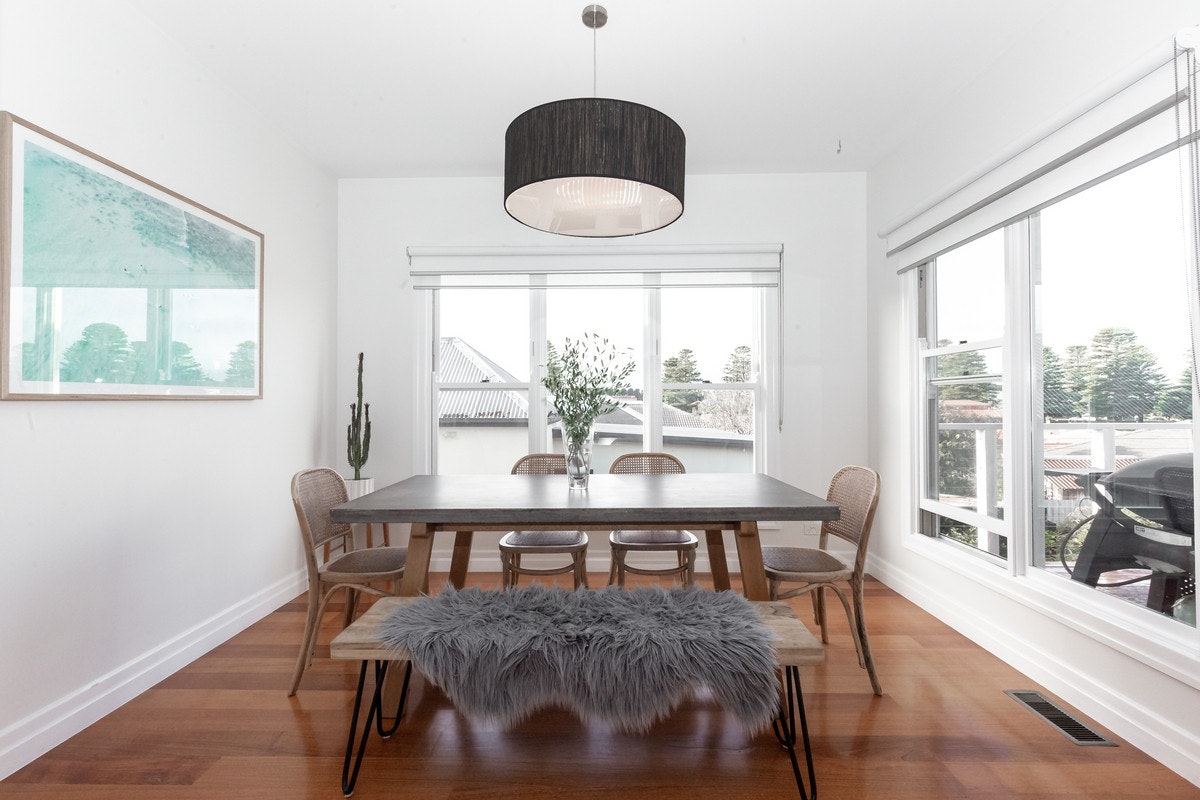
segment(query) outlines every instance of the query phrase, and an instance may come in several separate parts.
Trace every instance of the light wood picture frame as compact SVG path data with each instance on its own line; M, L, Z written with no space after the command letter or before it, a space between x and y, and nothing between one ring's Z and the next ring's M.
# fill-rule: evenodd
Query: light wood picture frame
M0 399L258 399L262 397L263 273L264 235L13 115L0 112Z

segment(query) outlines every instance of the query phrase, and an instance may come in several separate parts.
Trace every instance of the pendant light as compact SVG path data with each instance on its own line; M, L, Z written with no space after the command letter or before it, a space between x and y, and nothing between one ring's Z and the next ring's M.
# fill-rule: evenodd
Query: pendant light
M583 23L593 30L594 97L561 100L534 107L512 121L505 135L505 209L514 219L533 228L555 234L584 237L621 237L657 230L677 220L683 212L685 137L681 127L665 114L641 104L595 96L595 31L607 22L607 11L594 3L583 10Z

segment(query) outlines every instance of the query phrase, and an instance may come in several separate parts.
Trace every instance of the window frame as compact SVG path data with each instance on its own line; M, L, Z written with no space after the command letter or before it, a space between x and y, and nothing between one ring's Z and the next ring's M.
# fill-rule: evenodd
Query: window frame
M1040 268L1041 210L1051 204L1044 202L1009 220L1004 226L1006 241L1004 384L1005 486L1019 487L1020 496L1006 489L1006 517L1011 513L1008 563L996 563L963 546L955 547L922 534L928 511L923 507L930 436L926 404L925 347L920 335L925 329L930 299L925 266L950 247L899 270L902 320L908 339L912 433L908 444L912 470L903 501L911 524L902 540L904 548L916 551L931 562L970 578L976 584L1041 611L1062 624L1110 646L1120 652L1190 686L1200 689L1200 676L1195 673L1195 648L1200 639L1200 627L1195 628L1066 580L1039 567L1034 546L1035 503L1043 490L1032 458L1041 451L1033 436L1040 431L1032 414L1041 406L1033 391L1040 386L1041 338L1035 327L1038 298L1035 289ZM1063 199L1100 182L1093 181L1057 198ZM1126 166L1131 170L1151 159L1142 158ZM1119 169L1104 177L1116 177L1127 169ZM1186 200L1194 203L1194 194L1185 191Z
M662 410L647 399L661 396L664 389L687 388L722 390L746 390L754 392L753 472L771 474L778 464L782 423L782 397L779 371L782 361L779 316L782 289L781 264L773 282L762 279L763 268L748 270L744 285L756 291L753 301L755 340L751 344L756 366L756 381L734 384L719 383L663 384L661 378L662 361L661 340L661 292L676 287L662 272L645 268L641 288L619 281L614 288L638 289L643 295L642 325L644 418L642 449L646 451L664 450ZM414 425L415 439L422 444L413 450L414 473L436 473L439 424L437 416L437 393L444 389L502 390L494 384L443 383L437 380L437 365L440 342L440 292L457 288L453 285L439 286L436 279L425 278L419 316L417 398L417 415ZM519 269L512 274L527 274L529 286L497 288L497 291L524 291L530 294L529 319L530 382L504 383L503 390L527 392L530 409L547 408L547 394L540 381L547 355L547 289L557 285L553 270L524 271ZM552 433L550 427L530 424L528 430L527 452L545 452L553 449ZM720 271L726 282L706 287L718 291L737 270L727 268ZM670 268L673 254L669 253L664 265ZM706 286L702 280L688 286ZM778 418L779 425L769 423Z
M915 410L918 448L915 452L917 481L915 530L923 536L949 542L995 566L1011 568L1014 551L1014 525L1011 513L1001 517L948 504L937 499L938 432L936 391L938 387L968 383L996 383L999 387L1002 418L999 424L1001 433L1011 430L1014 396L1014 360L1009 336L1015 325L1008 312L1016 305L1012 301L1016 272L1023 268L1022 251L1027 255L1028 250L1020 246L1029 238L1024 230L1013 231L1010 225L1003 235L1003 267L1005 295L998 300L1004 304L1004 331L997 337L930 347L928 342L940 340L937 325L937 270L940 253L928 259L912 271L915 283L915 378L918 394ZM940 356L999 350L1001 362L1000 372L949 378L933 377L931 366ZM938 521L939 517L975 527L979 540L974 547L940 535ZM1015 487L1013 436L1001 435L999 486ZM991 232L989 231L960 244L948 252L971 243Z

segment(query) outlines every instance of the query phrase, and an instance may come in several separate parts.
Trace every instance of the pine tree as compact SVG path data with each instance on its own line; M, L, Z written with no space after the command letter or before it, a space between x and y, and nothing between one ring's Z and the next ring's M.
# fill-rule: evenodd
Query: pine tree
M108 383L127 383L133 375L133 350L123 329L112 323L99 322L88 325L83 331L80 338L64 351L60 369L60 379L65 382Z
M1159 395L1155 409L1156 413L1166 418L1178 420L1192 420L1192 400L1193 396L1192 381L1193 372L1190 365L1183 372L1177 383L1167 388Z
M1135 332L1125 328L1109 327L1101 330L1093 337L1089 353L1090 381L1088 396L1093 417L1115 421L1141 421L1154 410L1158 393L1165 379L1152 352L1138 343Z
M1088 392L1090 384L1090 372L1088 354L1088 347L1084 345L1074 345L1066 347L1066 359L1064 365L1065 388L1067 395L1072 401L1074 405L1073 413L1069 416L1091 416L1091 411L1088 402Z
M736 347L728 359L723 372L723 380L728 383L740 383L747 382L751 379L752 369L751 349L747 346L741 345Z
M695 362L693 350L685 348L680 350L678 355L663 360L662 367L662 383L700 383L700 372ZM665 390L664 403L691 413L703 398L703 392L696 390Z
M202 367L192 354L191 347L183 342L171 341L171 365L170 378L164 382L174 385L201 385L209 383Z
M1062 359L1049 347L1043 347L1042 383L1043 389L1043 414L1046 419L1066 419L1077 415L1079 402L1078 397L1073 395L1067 387L1067 378Z
M255 341L247 340L237 345L236 349L230 353L224 381L226 386L250 388L254 386L257 374L256 351Z

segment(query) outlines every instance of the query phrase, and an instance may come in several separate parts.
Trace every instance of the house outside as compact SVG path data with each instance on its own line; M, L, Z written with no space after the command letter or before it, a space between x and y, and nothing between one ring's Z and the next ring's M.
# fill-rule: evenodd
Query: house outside
M518 458L528 452L528 428L531 419L526 385L470 344L457 337L442 337L439 349L439 382L454 385L476 384L478 388L440 389L437 396L438 422L437 461L439 474L507 473ZM677 456L691 472L752 472L754 468L753 435L713 429L695 415L663 403L663 448ZM594 429L593 472L606 472L614 459L621 454L642 451L645 405L641 397L621 397L622 407L599 418ZM533 417L547 428L550 449L561 451L561 426L552 408Z

